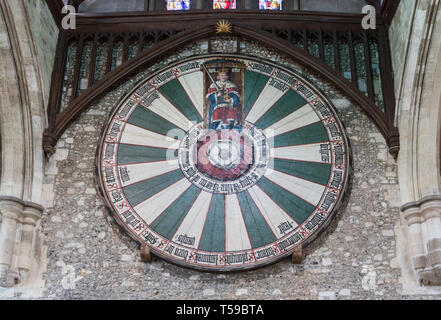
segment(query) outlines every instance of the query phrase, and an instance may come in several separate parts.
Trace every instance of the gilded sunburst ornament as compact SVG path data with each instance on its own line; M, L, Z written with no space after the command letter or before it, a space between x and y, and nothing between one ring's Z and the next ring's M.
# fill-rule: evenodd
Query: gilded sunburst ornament
M231 33L232 31L232 27L231 23L226 20L221 20L217 23L216 28L216 33L218 34Z

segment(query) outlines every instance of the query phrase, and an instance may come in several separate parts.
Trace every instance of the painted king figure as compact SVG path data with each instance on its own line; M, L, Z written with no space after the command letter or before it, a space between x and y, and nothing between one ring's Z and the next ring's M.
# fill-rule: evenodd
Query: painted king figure
M218 69L218 77L217 81L213 82L209 88L206 96L209 109L208 119L209 121L209 129L219 130L222 129L236 129L241 130L242 126L242 113L241 98L238 87L229 79L229 71L225 68Z

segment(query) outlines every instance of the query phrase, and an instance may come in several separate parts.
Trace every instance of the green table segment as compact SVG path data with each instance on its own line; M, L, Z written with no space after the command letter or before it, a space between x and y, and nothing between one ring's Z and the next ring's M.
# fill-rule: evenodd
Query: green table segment
M226 272L256 268L275 262L292 253L296 247L307 245L330 220L339 206L347 186L349 161L347 138L335 111L327 99L306 80L293 70L283 69L273 63L237 55L208 55L189 58L161 70L136 86L112 111L101 139L97 159L99 184L106 203L117 220L134 240L149 246L154 254L175 264L201 270Z

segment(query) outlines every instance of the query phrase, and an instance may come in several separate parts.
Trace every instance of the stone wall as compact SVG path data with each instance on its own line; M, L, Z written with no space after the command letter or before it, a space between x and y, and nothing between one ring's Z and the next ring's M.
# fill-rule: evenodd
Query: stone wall
M103 201L98 194L95 173L95 153L102 128L110 111L124 94L140 80L171 62L195 54L205 53L207 46L205 41L183 49L153 66L141 72L90 107L63 135L56 146L56 152L46 167L45 188L46 197L44 205L47 209L42 219L42 230L47 248L47 270L45 274L45 298L60 299L101 299L110 298L129 299L345 299L379 299L408 298L403 291L399 266L400 252L396 239L401 230L398 207L400 203L395 160L388 154L385 141L373 123L354 105L324 82L307 73L288 59L255 43L246 42L241 45L241 51L245 54L261 56L302 72L304 77L322 90L334 104L340 117L346 128L353 152L353 179L350 195L327 230L312 244L306 249L306 256L302 265L292 265L288 259L264 268L243 273L225 274L203 273L178 267L154 257L152 264L141 263L138 245L124 233L105 209Z
M41 67L37 46L50 50L41 42L44 37L34 37L33 30L41 21L31 22L29 11L30 5L28 1L6 0L0 2L0 116L1 159L2 172L0 182L0 213L2 221L0 232L0 287L9 289L0 289L0 295L10 296L18 292L38 290L39 281L43 277L39 274L39 259L45 255L41 254L41 246L35 231L38 227L39 216L43 209L39 204L42 195L44 157L42 147L42 138L45 125L46 108L43 86L47 96L50 86L51 63L45 68ZM49 14L41 17L49 24L52 18ZM43 73L49 73L44 86Z
M441 234L441 171L439 158L441 109L441 53L441 0L422 0L420 1L402 1L396 16L391 34L391 46L393 54L397 104L396 122L400 132L400 151L398 165L401 200L402 219L407 226L408 242L408 259L407 264L412 266L419 282L441 292Z
M26 5L27 13L30 25L30 30L32 30L32 37L34 41L34 45L38 56L37 58L39 63L43 87L43 91L46 107L50 90L51 80L58 38L58 28L45 1L37 0L26 0Z
M414 16L415 5L415 1L411 0L401 0L395 16L389 29L389 36L391 51L392 64L394 75L394 85L396 97L399 97L399 91L401 87L402 76L407 56L407 48L410 35L410 31L412 24L412 20Z

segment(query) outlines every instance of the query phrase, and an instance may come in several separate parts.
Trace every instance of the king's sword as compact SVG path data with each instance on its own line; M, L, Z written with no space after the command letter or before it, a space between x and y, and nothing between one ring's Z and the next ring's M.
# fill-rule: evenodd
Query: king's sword
M208 75L211 81L214 85L217 90L217 92L221 91L222 89L218 86L216 82L213 78L210 73L207 69L205 65L203 63L202 67L203 67L205 71ZM216 94L215 96L216 104L218 103L218 98Z
M205 65L202 65L202 67L203 67L205 71L208 75L210 79L218 91L221 90L220 88L215 81L207 69Z

